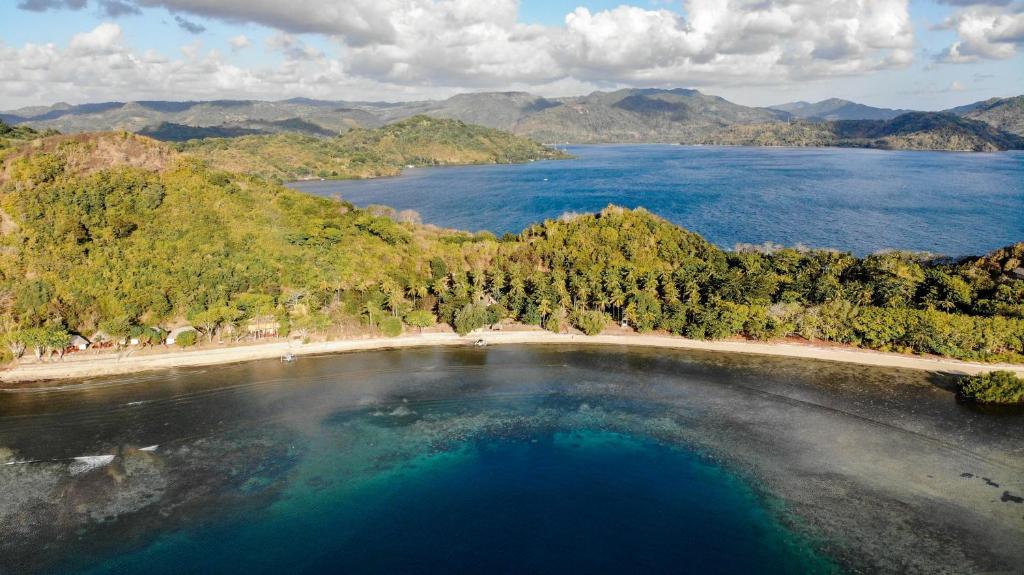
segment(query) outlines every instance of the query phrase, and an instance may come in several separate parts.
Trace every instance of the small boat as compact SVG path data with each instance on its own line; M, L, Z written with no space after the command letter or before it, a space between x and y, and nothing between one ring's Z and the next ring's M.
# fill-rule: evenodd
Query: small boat
M281 361L286 363L290 363L296 361L296 357L293 353L289 352L287 353L281 357Z
M488 345L486 341L482 339L478 339L475 343L474 341L474 346L479 347L485 347Z

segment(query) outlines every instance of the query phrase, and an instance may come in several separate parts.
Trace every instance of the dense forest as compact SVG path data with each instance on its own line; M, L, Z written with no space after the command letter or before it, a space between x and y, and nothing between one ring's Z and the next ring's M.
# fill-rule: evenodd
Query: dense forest
M443 321L463 333L507 318L557 331L576 329L591 335L620 320L642 333L658 330L706 340L739 336L764 340L793 336L887 350L936 354L967 359L1023 361L1024 353L1024 242L982 257L953 262L893 251L860 258L840 252L790 249L723 251L697 235L644 211L609 207L598 214L568 215L502 238L427 227L385 208L358 209L346 202L298 193L268 179L224 171L202 160L196 149L185 155L152 140L127 133L49 138L9 153L0 172L0 327L9 357L64 348L72 333L119 342L130 336L145 344L159 344L174 326L192 325L200 338L243 338L253 321L274 323L279 332L310 336L348 330L370 330L390 335Z
M559 152L530 140L492 129L469 125L459 121L438 119L425 116L417 116L380 128L371 129L355 128L337 137L328 138L292 133L192 140L179 144L179 150L201 158L210 165L222 170L287 180L307 178L363 178L398 175L405 166L418 166L502 163L520 163L538 159L549 159L566 157Z

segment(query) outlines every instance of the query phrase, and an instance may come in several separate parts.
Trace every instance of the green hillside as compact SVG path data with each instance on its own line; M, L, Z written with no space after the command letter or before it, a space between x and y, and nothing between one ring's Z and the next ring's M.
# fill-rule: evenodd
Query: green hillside
M56 134L52 131L40 132L28 126L12 126L0 119L0 159L2 159L15 148L28 141L42 137Z
M353 129L340 136L328 139L291 133L189 141L180 145L178 150L203 159L218 169L289 180L317 177L326 178L363 178L396 175L407 165L424 166L498 163L518 163L534 160L566 157L560 153L529 140L496 130L467 124L460 121L417 116L384 127L373 129Z
M644 211L610 207L600 213L551 220L504 239L420 226L385 209L361 210L345 202L302 194L262 178L216 170L196 157L147 138L122 133L55 137L15 149L0 169L0 332L11 355L61 346L71 331L88 335L100 330L116 338L132 333L150 342L160 342L162 329L188 321L208 337L240 337L248 320L270 316L284 330L310 335L356 329L396 334L404 327L447 322L463 333L505 317L557 331L574 327L591 334L620 319L642 332L657 330L699 338L746 337L765 340L793 335L885 350L931 353L961 358L1024 360L1024 282L1020 272L1024 243L961 263L933 262L912 254L886 253L863 258L827 251L723 252L700 237ZM368 138L371 144L397 136L394 129Z
M985 122L1000 130L1024 137L1024 95L1010 98L995 98L970 105L961 109L956 109L956 112L967 118Z

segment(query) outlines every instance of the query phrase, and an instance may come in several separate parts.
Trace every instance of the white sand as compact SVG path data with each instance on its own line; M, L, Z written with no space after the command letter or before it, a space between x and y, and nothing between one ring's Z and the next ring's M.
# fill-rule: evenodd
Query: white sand
M976 374L996 370L1009 370L1024 376L1024 365L974 363L942 358L913 356L847 348L823 347L808 344L735 341L703 341L671 336L645 335L607 335L591 336L558 334L542 331L522 331L492 332L487 331L462 337L451 333L434 333L388 338L353 339L303 344L295 342L281 342L120 357L113 353L103 355L74 357L61 361L21 364L0 373L0 382L17 382L102 376L179 367L214 365L262 359L276 359L289 352L298 355L322 354L355 351L428 346L468 346L480 338L491 345L535 343L550 344L589 344L654 347L779 356L960 374Z

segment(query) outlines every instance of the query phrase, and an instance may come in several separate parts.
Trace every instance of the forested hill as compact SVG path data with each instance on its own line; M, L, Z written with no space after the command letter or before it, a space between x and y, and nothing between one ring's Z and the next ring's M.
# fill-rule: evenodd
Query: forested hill
M818 121L835 120L888 120L910 111L868 106L842 99L831 98L820 102L812 103L801 101L772 106L770 108L788 113L794 118Z
M847 120L823 122L795 122L732 126L704 139L701 143L713 145L852 147L909 150L933 150L990 152L1024 148L1024 137L1000 130L987 123L950 114L913 112L898 116L891 120Z
M356 331L396 334L406 328L444 322L463 332L506 318L558 331L575 328L593 334L621 318L641 332L657 330L699 338L746 337L768 340L791 335L887 350L932 353L961 358L1024 361L1024 243L960 264L934 261L913 254L885 253L864 258L828 251L724 252L701 238L647 212L610 207L600 213L550 220L498 241L493 235L438 230L384 209L362 210L342 201L301 194L266 179L214 169L194 155L180 154L153 140L125 133L49 138L17 149L3 161L0 187L0 332L8 357L63 348L72 333L118 341L130 335L147 344L159 344L170 328L188 323L206 338L239 339L252 319L275 321L282 331L312 337Z
M411 118L376 129L353 129L338 137L322 138L297 134L281 134L193 140L178 145L179 150L202 159L218 169L290 180L313 177L328 178L362 178L396 175L406 166L424 166L501 163L520 163L533 160L563 158L564 154L530 140L497 130L463 123L457 120L445 120L422 116Z
M951 112L956 113L970 119L983 121L998 129L1024 137L1024 95L1008 98L994 98L951 110Z

